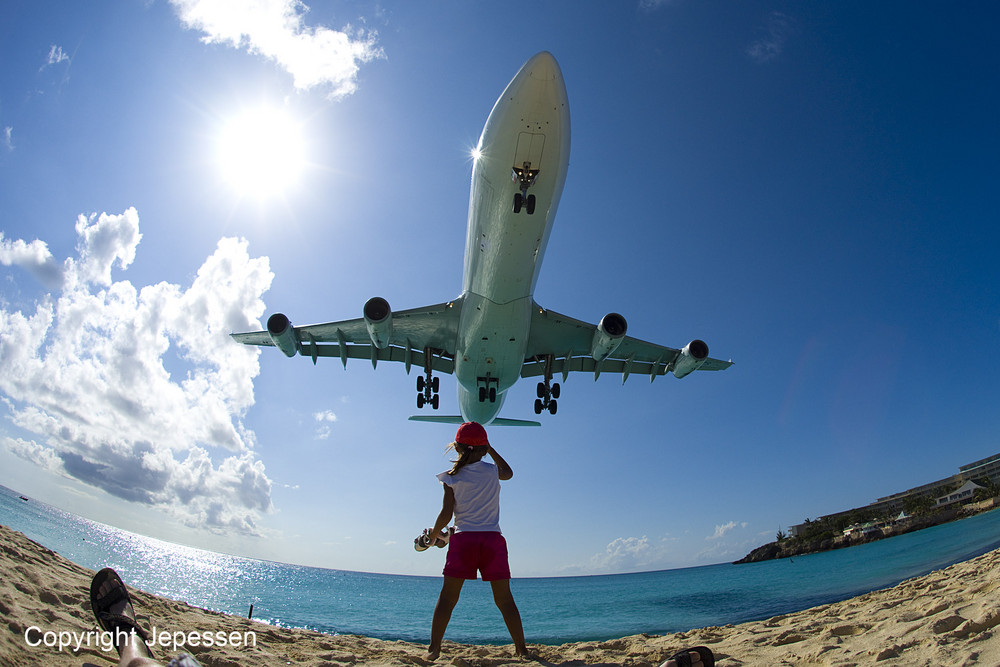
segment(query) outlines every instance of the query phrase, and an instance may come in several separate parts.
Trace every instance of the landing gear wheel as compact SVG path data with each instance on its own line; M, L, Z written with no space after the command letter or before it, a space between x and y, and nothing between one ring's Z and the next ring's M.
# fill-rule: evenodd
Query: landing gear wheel
M431 405L436 411L439 403L438 393L439 387L439 378L433 376L433 359L435 352L431 347L424 347L424 375L419 375L416 379L416 386L418 394L417 403L418 408L422 408L426 405Z
M521 210L524 203L524 196L520 193L515 193L513 201L513 213L520 213Z
M526 206L526 210L529 215L533 214L535 210L536 199L534 194L532 194L527 196L525 203Z
M490 403L496 403L497 393L496 387L491 387L489 390L489 399Z
M561 392L560 383L552 383L553 375L553 366L555 359L554 355L550 354L543 357L535 357L535 359L544 362L544 381L538 382L536 388L537 399L534 404L535 413L540 414L545 411L555 416L557 409L557 400Z
M486 401L487 395L487 391L485 387L480 387L479 390L479 402L482 403Z

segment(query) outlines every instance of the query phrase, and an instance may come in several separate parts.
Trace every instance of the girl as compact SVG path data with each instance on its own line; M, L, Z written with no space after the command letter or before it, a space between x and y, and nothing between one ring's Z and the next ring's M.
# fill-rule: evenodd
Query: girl
M450 538L444 571L444 583L434 612L427 659L432 660L439 658L442 639L465 580L477 578L477 571L481 572L483 581L490 581L495 602L502 615L514 644L517 655L528 657L520 615L509 587L510 573L506 543L499 526L499 505L500 481L512 479L513 471L507 463L490 445L484 428L476 422L466 422L459 427L452 445L459 455L451 470L436 475L444 486L443 508L429 534L436 536L455 518L456 532ZM482 460L488 453L495 465Z

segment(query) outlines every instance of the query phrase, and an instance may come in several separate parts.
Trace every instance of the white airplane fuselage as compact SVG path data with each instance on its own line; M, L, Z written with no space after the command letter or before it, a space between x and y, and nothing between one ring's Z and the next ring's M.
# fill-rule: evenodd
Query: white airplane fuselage
M365 302L361 317L295 327L284 313L272 313L264 330L232 333L233 340L247 345L276 347L288 357L338 357L346 369L349 359L368 359L374 369L380 361L403 363L408 374L414 365L424 371L416 380L417 407L439 408L439 379L434 372L455 374L461 415L414 417L410 420L449 423L459 420L506 425L541 425L537 422L498 417L508 390L523 376L540 378L534 412L556 414L561 384L552 381L556 372L566 379L571 372L621 374L623 383L631 374L655 377L669 373L680 379L698 370L715 371L728 369L733 362L710 358L707 344L697 338L678 349L628 336L626 319L617 313L608 313L596 325L538 307L533 296L567 174L570 148L570 120L567 95L561 70L552 55L544 51L531 58L510 81L490 113L474 153L461 296L450 301L392 312L386 299L375 296Z
M519 378L526 351L535 286L565 180L569 160L570 132L568 100L562 74L552 54L541 52L526 63L508 85L490 113L474 155L463 279L463 302L455 359L459 405L463 419L488 424L500 412L506 392ZM538 171L528 188L514 174L515 167ZM515 196L533 196L532 213L526 207L515 213Z

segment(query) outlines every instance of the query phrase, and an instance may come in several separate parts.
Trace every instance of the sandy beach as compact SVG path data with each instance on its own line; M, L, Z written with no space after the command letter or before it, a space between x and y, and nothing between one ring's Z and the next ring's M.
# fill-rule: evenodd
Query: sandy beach
M1000 665L1000 568L999 549L972 560L853 599L756 622L698 629L666 636L636 635L609 641L582 642L555 646L532 644L526 627L530 647L544 665L657 665L682 647L705 644L714 650L720 665L964 665ZM0 525L0 615L6 627L0 647L0 665L108 666L118 663L114 650L102 650L89 603L89 585L94 572L75 564L6 527ZM171 652L174 640L182 637L187 649L207 667L294 665L424 665L425 646L406 642L382 641L359 636L331 636L309 631L282 629L210 611L131 589L138 614L147 617L167 648L158 648L158 658ZM494 666L532 663L514 658L512 646L477 646L446 643L437 664ZM210 636L213 647L190 645L191 636L200 645Z

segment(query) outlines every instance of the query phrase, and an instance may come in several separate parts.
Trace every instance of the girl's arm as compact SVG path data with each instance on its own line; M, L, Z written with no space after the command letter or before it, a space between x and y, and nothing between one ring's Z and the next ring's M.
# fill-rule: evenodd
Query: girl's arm
M438 516L434 526L429 533L436 537L449 523L454 515L455 501L454 490L448 485L444 483L444 496L441 511Z
M510 480L513 476L513 472L510 466L496 450L491 445L488 450L489 455L492 457L497 466L500 480Z

